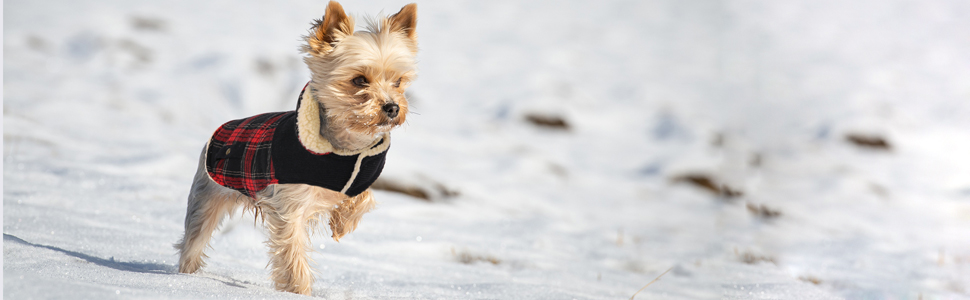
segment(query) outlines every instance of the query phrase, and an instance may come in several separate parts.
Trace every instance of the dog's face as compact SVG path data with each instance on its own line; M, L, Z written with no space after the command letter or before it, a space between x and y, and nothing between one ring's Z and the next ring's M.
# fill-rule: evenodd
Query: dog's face
M415 62L417 47L415 27L416 23L416 4L409 4L396 14L368 23L368 30L354 32L354 20L347 16L337 2L331 1L322 20L314 22L302 50L309 55L304 59L312 74L311 87L325 112L326 125L330 131L346 130L354 133L371 135L388 131L404 123L408 112L408 103L404 93L416 75Z

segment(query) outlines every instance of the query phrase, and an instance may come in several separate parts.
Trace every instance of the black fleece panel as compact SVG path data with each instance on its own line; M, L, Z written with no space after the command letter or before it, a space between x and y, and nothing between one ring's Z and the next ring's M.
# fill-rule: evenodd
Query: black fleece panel
M331 153L321 155L310 152L299 142L296 123L294 114L292 121L288 120L281 122L274 135L272 155L276 178L280 184L289 183L298 183L314 185L340 192L352 176L359 155L344 156ZM362 193L375 181L382 171L387 149L382 153L364 158L357 176L345 194L352 197Z

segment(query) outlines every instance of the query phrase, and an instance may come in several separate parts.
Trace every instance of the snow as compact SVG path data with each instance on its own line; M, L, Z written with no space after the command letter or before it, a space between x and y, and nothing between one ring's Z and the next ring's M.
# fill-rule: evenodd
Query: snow
M331 299L409 298L568 299L625 299L669 268L673 270L638 294L636 299L970 299L970 120L970 3L958 0L650 1L447 1L419 3L420 77L410 89L412 112L405 127L396 130L384 178L444 186L460 195L423 200L378 190L379 208L365 216L358 229L336 244L322 227L313 239L316 280L313 296ZM311 19L321 17L327 2L195 1L113 1L6 1L4 19L3 296L10 299L217 298L224 299L303 298L273 290L268 277L264 229L247 213L227 221L212 240L207 267L197 275L178 274L173 245L181 235L188 189L203 142L224 121L265 112L291 109L308 75L297 49ZM727 198L673 179L699 173L744 193L741 197ZM396 12L405 1L347 2L346 11L360 15ZM541 128L524 121L527 114L561 115L570 125L569 131ZM892 146L887 151L847 143L846 134L880 135ZM763 207L781 214L773 218L757 210Z

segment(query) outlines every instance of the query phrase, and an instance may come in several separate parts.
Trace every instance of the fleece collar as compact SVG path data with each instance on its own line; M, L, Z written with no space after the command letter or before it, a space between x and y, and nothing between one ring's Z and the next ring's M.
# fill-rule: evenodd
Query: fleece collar
M303 89L301 98L298 102L297 113L297 125L299 141L307 150L319 155L330 153L346 156L361 154L364 156L371 156L385 151L390 143L390 134L383 133L371 144L359 150L343 150L337 149L326 139L319 134L321 121L320 111L320 104L312 95L313 88L309 88L309 82Z

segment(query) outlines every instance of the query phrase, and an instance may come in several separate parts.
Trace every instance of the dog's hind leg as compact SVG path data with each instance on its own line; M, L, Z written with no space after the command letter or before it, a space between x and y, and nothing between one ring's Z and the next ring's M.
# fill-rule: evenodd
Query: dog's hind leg
M226 188L211 180L207 173L204 159L205 155L204 150L189 194L185 222L185 230L182 240L173 246L180 252L179 271L183 273L194 273L205 265L203 258L207 256L203 253L208 244L213 232L219 225L223 218L247 200L243 194L231 189Z

